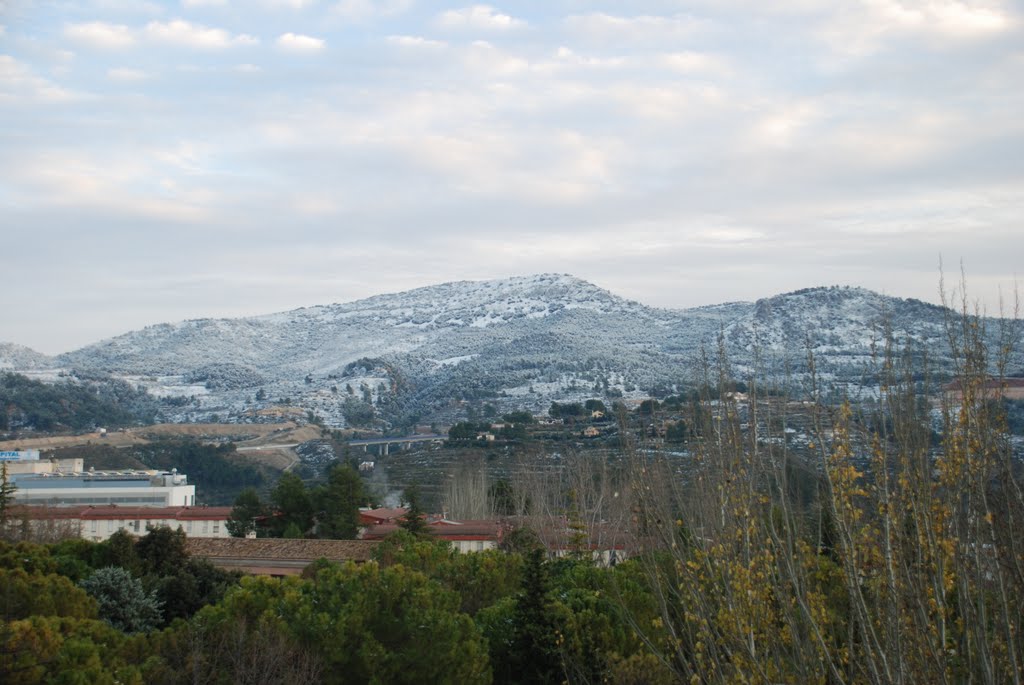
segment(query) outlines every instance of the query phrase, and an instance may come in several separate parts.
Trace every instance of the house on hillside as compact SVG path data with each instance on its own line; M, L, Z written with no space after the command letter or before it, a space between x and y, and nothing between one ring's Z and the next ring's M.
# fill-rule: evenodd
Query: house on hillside
M999 399L1020 400L1024 399L1024 378L988 378L977 387L970 388L981 394L981 399ZM943 392L947 400L957 404L962 401L965 388L964 379L956 379L943 387Z

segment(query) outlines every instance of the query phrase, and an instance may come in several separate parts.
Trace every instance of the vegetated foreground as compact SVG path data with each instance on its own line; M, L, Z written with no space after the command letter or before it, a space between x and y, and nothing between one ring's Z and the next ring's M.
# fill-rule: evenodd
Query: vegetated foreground
M505 550L463 555L404 530L377 547L375 561L361 566L315 562L300 579L226 578L184 554L176 534L157 530L137 542L120 535L101 545L79 541L0 547L5 594L0 673L5 683L52 682L76 671L91 682L323 682L910 683L956 682L1020 683L1024 661L1024 545L1024 475L1012 452L1001 395L1012 329L992 356L979 320L966 314L947 324L958 380L939 395L927 394L926 375L894 347L879 356L879 394L871 403L821 402L804 408L811 420L812 441L804 454L792 453L783 437L788 400L757 401L759 380L751 373L748 402L725 391L735 378L725 355L706 365L704 387L719 389L697 403L686 470L673 460L623 444L617 470L586 459L567 460L562 469L511 482L507 502L521 529L505 537ZM627 560L608 568L593 565L594 540L608 530L625 532ZM545 558L552 530L561 538L564 558ZM826 387L813 386L814 397L826 398Z

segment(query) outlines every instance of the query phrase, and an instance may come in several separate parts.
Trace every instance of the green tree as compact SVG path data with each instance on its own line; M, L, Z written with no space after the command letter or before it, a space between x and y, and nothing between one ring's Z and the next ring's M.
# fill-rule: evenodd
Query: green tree
M191 624L199 632L191 642L200 648L199 658L185 654L177 660L181 663L205 663L198 677L202 682L271 682L264 679L242 680L254 658L267 669L284 664L314 663L320 666L316 679L283 678L275 682L366 683L490 683L486 643L471 619L458 611L458 597L423 575L401 565L384 568L373 562L360 566L322 563L312 580L247 578L218 605L205 608ZM268 651L279 657L267 664ZM219 636L230 636L227 645Z
M303 537L312 529L314 516L314 507L309 493L300 477L293 473L287 472L282 474L271 494L271 502L274 509L274 515L272 519L271 528L274 537L284 537L284 531L291 526L294 537ZM298 535L294 535L297 528Z
M403 529L390 535L374 549L373 558L384 567L400 565L422 573L460 597L460 610L472 616L484 608L493 604L502 598L513 595L518 588L522 569L521 557L493 550L469 554L461 554L444 541L415 536Z
M326 666L326 682L415 683L490 683L491 677L485 641L471 619L458 611L458 596L403 565L384 568L371 563L358 567L350 565L322 570L306 589L301 605L306 608L293 616L299 617L312 608L314 621L300 620L294 628L306 643L320 645ZM344 617L345 630L331 628L333 622L318 620L317 614L327 617Z
M7 462L0 462L0 537L7 537L10 521L10 508L14 501L14 494L16 487L10 481L8 477Z
M528 411L516 411L503 415L503 420L510 423L519 424L530 424L534 423L534 416Z
M255 488L250 487L244 489L237 497L226 525L228 532L235 537L245 537L250 534L257 531L257 521L265 516L266 510Z
M508 672L516 675L516 681L523 684L563 682L564 674L560 653L561 631L556 616L555 606L549 595L550 583L547 566L542 549L535 549L527 556L522 579L522 589L516 601L512 621L511 642L508 657Z
M238 575L213 567L207 560L191 558L186 548L186 537L182 529L172 530L164 525L152 529L135 544L143 572L142 580L145 588L154 593L163 609L164 623L168 624L176 618L188 618L205 606L219 601L228 589L237 583Z
M186 548L186 535L182 529L173 530L167 526L159 526L149 529L147 534L135 542L135 551L144 574L161 575L170 575L175 573L183 567L190 559Z
M82 588L78 587L66 577L56 574L29 573L20 568L10 569L0 568L0 608L3 620L8 621L24 619L34 615L51 616L66 616L80 618L95 618L97 614L97 605Z
M119 630L129 633L152 631L161 621L161 607L155 593L147 593L139 579L134 577L124 568L116 567L106 567L98 570L91 576L80 583L81 587L97 601L100 618Z
M143 685L144 681L138 667L126 661L120 652L127 641L124 634L102 621L70 617L38 615L4 625L0 637L0 681L7 685L36 685L40 683L96 685Z
M124 529L115 532L109 538L98 545L94 552L91 566L96 569L112 566L119 567L136 576L141 576L144 572L143 564L136 549L136 538Z
M421 505L420 500L421 493L418 484L415 483L404 489L403 496L407 509L406 513L399 524L403 529L414 535L418 536L427 534L428 528L426 521L426 517Z
M360 476L356 471L346 464L337 464L329 470L327 481L315 494L318 514L317 537L329 539L353 539L357 536L359 528L359 508L366 500Z

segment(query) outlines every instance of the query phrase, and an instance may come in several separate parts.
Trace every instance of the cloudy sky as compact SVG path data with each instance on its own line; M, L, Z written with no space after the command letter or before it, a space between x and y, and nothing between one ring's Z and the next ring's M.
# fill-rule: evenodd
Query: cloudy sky
M6 283L0 338L53 354L151 323L209 316L236 316L353 299L446 281L551 272L571 273L632 299L657 306L680 307L759 297L813 285L853 284L904 297L936 301L940 257L948 272L966 268L971 290L991 311L1024 267L1024 4L999 0L537 1L484 5L401 0L184 0L180 2L0 0L0 246Z

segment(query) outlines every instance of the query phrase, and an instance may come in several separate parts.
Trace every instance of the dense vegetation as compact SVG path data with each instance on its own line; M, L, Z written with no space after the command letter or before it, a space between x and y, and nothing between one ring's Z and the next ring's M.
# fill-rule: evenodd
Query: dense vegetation
M73 541L48 546L0 543L0 569L6 596L0 639L0 680L10 684L64 682L72 674L91 683L418 683L561 682L566 675L574 682L589 682L608 676L619 682L670 682L670 673L651 656L625 620L618 588L628 589L629 610L655 620L654 605L641 589L639 567L600 570L579 561L548 562L538 551L523 556L496 551L461 556L444 545L401 532L378 546L375 561L361 567L317 562L300 579L245 578L241 582L185 555L178 534L159 528L137 542L122 534L102 544Z
M232 536L243 537L254 532L259 537L354 539L358 532L360 507L370 503L358 473L348 465L337 464L329 469L325 482L309 488L297 474L289 472L282 474L270 493L269 502L264 502L255 488L245 488L235 500L230 519L226 525Z
M19 430L51 431L93 429L99 426L118 427L151 422L156 414L156 401L147 394L121 381L111 379L75 381L68 380L53 384L42 383L14 373L1 373L0 378L0 431Z
M261 487L267 478L266 470L236 455L234 444L212 445L189 439L164 439L131 448L128 453L152 468L169 470L175 468L188 475L190 482L197 484L197 502L223 505L231 503L239 491L246 487Z

